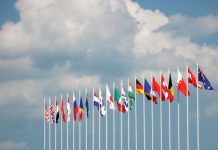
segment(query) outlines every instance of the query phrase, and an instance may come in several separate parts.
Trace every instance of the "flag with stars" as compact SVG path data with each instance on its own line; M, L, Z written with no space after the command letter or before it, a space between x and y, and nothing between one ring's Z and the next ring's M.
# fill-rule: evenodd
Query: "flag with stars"
M212 88L211 84L205 75L200 67L198 67L198 81L202 82L204 86L205 90L213 90L213 86Z

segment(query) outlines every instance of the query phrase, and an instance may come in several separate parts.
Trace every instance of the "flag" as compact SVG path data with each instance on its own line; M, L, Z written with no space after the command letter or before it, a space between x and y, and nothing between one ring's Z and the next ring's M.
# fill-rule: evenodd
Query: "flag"
M99 99L97 96L96 92L94 92L93 99L94 103L94 107L95 106L99 108L99 102L100 104Z
M80 102L79 115L79 120L81 121L83 118L83 106L82 97L80 97Z
M67 121L70 122L70 116L71 112L70 105L70 98L67 93Z
M165 76L161 75L161 88L165 98L168 98L168 87L164 79L164 77Z
M59 117L59 112L58 99L56 97L56 123L58 123Z
M152 80L152 90L157 92L160 97L160 93L162 95L161 98L163 102L165 100L165 96L163 92L162 92L158 83L154 77L153 75Z
M124 104L125 110L126 111L128 112L128 103L125 91L123 86L123 82L121 80L121 103Z
M172 83L171 74L169 76L168 92L168 98L170 101L171 103L174 99L174 91Z
M144 94L143 87L140 82L136 79L136 94Z
M134 109L133 108L133 106L135 102L135 98L134 94L132 90L132 88L129 81L128 82L128 94L130 106L130 110Z
M104 100L102 96L101 95L101 90L99 87L99 100L100 104L99 102L100 109L101 110L99 110L102 117L105 116L106 116L106 109L104 104Z
M78 110L78 108L76 100L74 93L73 94L73 99L74 113L74 121L76 121Z
M49 107L50 111L50 121L51 119L50 123L55 123L54 109L52 102L50 104L50 109Z
M106 85L106 101L109 101L110 105L109 107L110 109L115 110L115 107L113 97L112 97L107 84Z
M178 71L178 76L177 83L177 87L181 93L185 96L187 96L187 87L185 82L179 70ZM188 92L188 96L190 96L189 90Z
M62 119L63 122L66 123L66 116L64 108L64 100L62 99L61 107Z
M86 94L86 98L85 105L86 107L87 119L89 115L89 109L88 96L88 91Z
M145 77L144 82L144 92L148 100L151 100L151 98L156 105L157 103L157 99L155 93L152 91L150 86Z
M118 110L124 113L125 111L125 106L124 105L120 103L121 96L119 91L118 88L117 90L115 86L114 93L114 99L116 103L117 101L117 104Z
M46 122L49 124L50 124L50 118L49 113L47 107L47 105L45 105L44 113Z
M188 68L188 83L189 83L193 84L197 89L197 87L201 89L202 89L202 86L198 84L198 82L194 75L189 67Z
M212 88L211 84L205 75L200 67L198 67L198 81L202 82L204 86L205 90L213 90L213 86Z

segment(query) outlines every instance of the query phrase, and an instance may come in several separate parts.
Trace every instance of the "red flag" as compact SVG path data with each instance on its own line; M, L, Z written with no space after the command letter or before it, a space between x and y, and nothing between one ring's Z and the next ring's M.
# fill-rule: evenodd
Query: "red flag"
M62 99L61 107L62 119L63 122L66 123L66 116L64 108L64 100Z
M165 98L170 99L168 98L169 94L168 91L168 87L166 83L165 82L164 77L165 76L161 75L161 88L163 93L165 97Z
M160 97L160 87L158 83L154 77L152 77L152 90L157 92ZM163 91L161 95L162 95L162 98L161 98L163 102L165 99L165 97Z
M201 89L202 89L202 86L197 83L197 80L189 67L188 68L188 83L189 83L193 84L197 89L197 87Z
M185 82L179 70L178 71L178 77L177 82L177 86L180 92L185 96L187 96L187 87ZM188 90L188 96L190 96L190 92Z

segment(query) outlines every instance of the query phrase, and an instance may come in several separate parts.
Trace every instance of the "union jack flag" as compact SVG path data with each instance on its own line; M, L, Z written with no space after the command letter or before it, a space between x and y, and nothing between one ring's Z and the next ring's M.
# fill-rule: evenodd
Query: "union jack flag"
M213 90L213 86L212 88L211 84L205 75L200 67L198 67L198 80L203 83L205 90Z
M50 118L49 113L47 107L47 105L45 105L44 113L45 117L45 121L46 120L49 125L50 123Z

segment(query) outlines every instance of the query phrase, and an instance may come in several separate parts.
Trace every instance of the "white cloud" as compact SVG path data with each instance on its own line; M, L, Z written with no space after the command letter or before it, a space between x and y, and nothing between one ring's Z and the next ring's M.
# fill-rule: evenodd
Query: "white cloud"
M4 142L0 142L0 149L3 150L27 150L28 148L28 146L26 142L20 142L6 141L2 141Z

